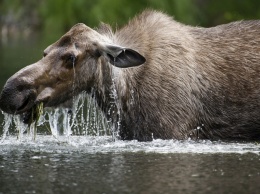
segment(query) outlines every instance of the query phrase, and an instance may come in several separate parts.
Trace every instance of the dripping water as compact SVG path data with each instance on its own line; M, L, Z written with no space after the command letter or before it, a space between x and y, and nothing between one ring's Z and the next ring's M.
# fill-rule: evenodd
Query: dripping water
M12 116L8 114L4 114L3 130L3 134L1 140L2 141L5 139L9 131L9 127L11 126L12 118Z
M111 135L111 125L107 121L104 115L97 107L95 100L89 95L83 93L73 98L74 103L71 109L65 108L60 107L55 109L49 108L45 108L44 112L41 116L37 124L38 135L43 134L50 134L56 139L62 138L62 139L66 138L69 143L71 135L98 136ZM3 141L9 136L16 134L18 139L22 140L21 139L25 138L24 135L25 133L27 137L35 138L33 132L22 121L19 115L15 115L4 114L4 120L2 124L3 130L0 140Z
M116 106L117 112L118 120L116 124L112 124L112 122L110 121L112 125L112 137L113 141L116 141L117 137L118 137L119 129L121 122L120 106L117 93L115 81L116 77L116 73L113 71L113 67L111 67L111 71L110 74L112 78L112 84L111 91L112 93L110 94L112 98L114 101L114 106ZM110 114L115 115L113 114L115 113L110 111L115 111L110 109L109 112ZM115 58L114 59L115 61Z
M76 76L75 63L75 59L76 59L73 55L72 59L73 73L73 78L72 91L73 99L72 97L73 105L75 104L75 89L76 83L75 85L76 80Z
M24 132L27 130L27 127L23 122L20 116L16 115L13 117L13 121L15 125L16 130L18 133L17 137L20 141L23 137ZM34 134L35 130L32 128L30 129L31 137L33 137L37 134ZM35 127L35 125L31 125L31 127Z
M23 138L23 135L26 130L27 130L27 126L23 123L20 116L7 114L2 112L2 113L4 116L3 125L2 123L3 129L3 133L0 139L2 141L4 141L7 136L13 133L13 131L15 131L17 135L17 139L20 140Z

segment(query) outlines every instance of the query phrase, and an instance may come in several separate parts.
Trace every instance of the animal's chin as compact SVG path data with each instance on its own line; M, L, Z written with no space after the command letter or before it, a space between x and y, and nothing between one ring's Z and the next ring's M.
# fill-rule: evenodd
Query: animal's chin
M41 99L43 100L38 100L35 102L26 104L24 109L23 109L18 112L17 110L17 114L20 114L22 119L25 124L28 124L30 121L32 117L33 108L36 104L43 103L44 108L70 108L68 109L72 108L73 104L73 100L71 99L60 102L51 101L48 99Z

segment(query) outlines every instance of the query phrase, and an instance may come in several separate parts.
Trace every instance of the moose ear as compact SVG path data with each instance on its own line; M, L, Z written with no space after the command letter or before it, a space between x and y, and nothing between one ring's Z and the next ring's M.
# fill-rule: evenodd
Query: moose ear
M124 68L132 67L141 65L141 64L145 63L146 60L142 55L135 51L131 49L112 45L107 45L103 47L103 52L105 52L110 61L111 64L117 67Z

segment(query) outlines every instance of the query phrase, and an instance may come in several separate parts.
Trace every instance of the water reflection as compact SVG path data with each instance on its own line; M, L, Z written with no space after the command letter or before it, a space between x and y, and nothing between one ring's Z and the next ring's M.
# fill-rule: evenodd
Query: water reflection
M77 152L69 153L54 153L14 150L0 154L0 192L5 193L209 193L257 193L260 188L259 182L260 178L260 156L255 154L194 154L168 154L146 153L141 152L133 153L128 152L122 153L81 153Z
M122 141L113 141L111 136L103 137L71 136L69 139L64 136L57 139L50 136L39 135L34 143L30 137L24 137L23 140L16 140L16 137L8 136L0 145L0 193L121 193L257 193L260 188L260 146L253 143L232 143L203 141L199 142L190 141L156 140L152 142Z

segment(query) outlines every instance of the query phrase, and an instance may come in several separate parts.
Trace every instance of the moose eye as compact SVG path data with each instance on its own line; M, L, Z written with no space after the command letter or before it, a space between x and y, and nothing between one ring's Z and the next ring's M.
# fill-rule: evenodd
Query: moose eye
M75 66L76 60L76 56L72 54L68 55L64 57L65 61L67 67L71 68Z

